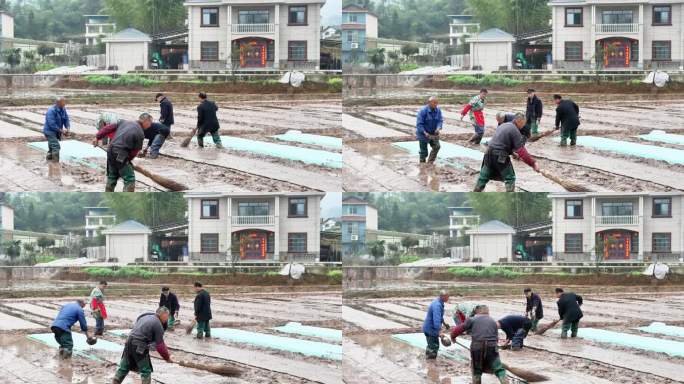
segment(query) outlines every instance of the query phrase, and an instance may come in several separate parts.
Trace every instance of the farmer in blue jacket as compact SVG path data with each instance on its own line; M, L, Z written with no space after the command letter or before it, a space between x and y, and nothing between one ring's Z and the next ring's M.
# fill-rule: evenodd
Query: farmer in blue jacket
M88 329L83 308L87 305L84 300L79 299L74 302L66 304L61 308L56 318L51 325L51 329L58 344L60 345L59 352L60 357L66 359L71 357L73 348L73 340L71 332L71 327L78 321L80 326L91 344L93 340L88 332Z
M62 96L56 98L55 104L48 109L45 118L45 123L43 128L43 132L48 142L48 153L45 160L56 162L59 162L60 143L63 133L66 137L70 128L70 122L67 112L65 108L66 104L66 99Z
M428 163L434 163L440 149L439 136L443 123L443 119L441 111L438 106L438 100L436 96L432 96L428 99L428 103L418 112L416 127L416 137L420 144L419 158L421 163L426 162L426 157ZM431 150L428 158L428 143L431 148Z
M442 335L442 328L444 312L444 305L449 299L449 294L445 291L441 291L439 297L434 300L429 306L423 325L423 331L427 340L426 355L426 359L436 359L440 345L439 339Z

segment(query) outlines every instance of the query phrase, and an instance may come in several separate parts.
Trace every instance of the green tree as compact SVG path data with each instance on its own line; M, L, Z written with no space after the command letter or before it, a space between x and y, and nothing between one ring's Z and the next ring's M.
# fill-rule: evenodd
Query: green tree
M2 53L3 61L7 63L11 67L15 67L21 63L21 50L18 48L9 48L2 51Z
M385 61L385 49L383 48L379 48L377 49L372 49L368 51L369 62L373 65L376 69L381 66L384 65Z
M419 53L419 49L417 45L412 43L408 43L410 44L406 44L401 47L401 52L405 57L407 60L412 56Z
M499 28L514 35L526 32L547 28L551 15L551 11L546 0L466 0L468 10L473 16L476 21L480 23L482 30L493 28Z
M8 240L1 243L4 253L12 260L20 256L21 252L21 240Z
M403 237L401 241L401 245L407 250L408 250L419 245L419 241L417 238L408 236L410 237Z
M41 249L44 253L46 249L55 245L55 241L53 238L43 237L39 237L36 242L37 246Z
M106 12L113 18L119 28L123 28L132 27L147 33L155 33L179 28L183 27L184 21L187 16L187 12L183 5L183 0L104 0Z
M135 220L146 225L151 226L167 223L184 221L187 208L187 203L182 193L177 193L170 192L166 193L143 193L127 194L111 193L105 194L105 202L116 215L119 222L130 220Z
M51 55L55 53L55 48L44 44L40 44L42 45L39 45L36 52L44 59L46 58L44 57Z
M374 240L376 241L371 241L366 244L366 247L371 256L373 256L376 260L380 258L384 257L385 251L385 241L383 240Z

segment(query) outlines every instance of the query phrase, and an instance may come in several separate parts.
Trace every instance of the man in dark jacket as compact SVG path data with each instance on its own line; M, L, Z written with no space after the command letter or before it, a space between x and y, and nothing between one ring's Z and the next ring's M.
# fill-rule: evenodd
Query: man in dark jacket
M150 127L144 131L144 137L148 140L147 147L138 155L141 157L147 156L147 151L150 150L149 159L156 159L159 155L160 149L169 135L170 133L170 128L163 124L159 123L153 122Z
M536 96L534 89L531 88L526 91L528 95L527 100L526 114L527 124L529 126L531 135L537 136L539 133L538 129L543 112L543 104L541 100Z
M156 312L147 312L138 316L132 329L128 336L121 359L112 381L113 384L121 384L130 371L139 372L142 384L152 384L151 375L153 371L152 363L150 358L149 349L153 346L162 358L168 363L173 363L163 337L168 319L169 311L166 307L159 307Z
M66 105L66 99L63 97L58 97L56 100L54 105L49 108L46 114L43 131L48 143L48 152L46 158L46 160L59 163L60 150L61 148L59 141L61 140L63 134L67 136L70 128L70 121L65 107Z
M539 173L539 168L536 162L529 154L524 146L525 141L520 131L525 126L525 117L521 113L517 113L512 122L502 124L498 126L493 137L488 144L488 149L484 156L479 176L474 191L479 192L483 191L490 180L504 181L507 193L515 191L515 183L516 177L510 157L513 153L517 154L520 159Z
M218 132L220 127L216 112L217 112L218 107L214 102L207 99L206 93L202 92L198 95L200 102L197 108L198 115L197 128L197 134L198 144L200 147L204 147L204 136L207 134L211 134L214 143L217 148L223 148L222 145L220 136Z
M577 336L579 321L583 316L580 306L582 305L583 301L582 297L571 292L565 293L562 288L556 288L555 292L558 299L557 303L559 316L562 321L562 327L561 338L563 339L567 338L567 333L569 329L571 332L571 337L574 338Z
M521 350L524 344L524 340L532 326L531 320L524 316L518 315L509 315L497 321L497 325L506 335L506 346L510 345L512 350L517 351Z
M194 302L194 311L195 319L197 322L197 338L201 339L205 337L210 339L210 327L209 323L212 318L210 301L211 301L209 293L203 289L201 282L194 282L194 288L196 295Z
M173 106L171 102L165 95L161 93L157 93L155 100L160 103L160 117L159 122L167 126L170 130L174 122Z
M471 358L472 384L481 384L482 380L482 374L486 372L494 374L502 384L507 383L506 376L506 372L500 359L498 351L498 337L497 324L495 320L489 316L489 308L485 305L478 305L475 309L475 316L469 318L462 324L451 329L451 340L455 341L457 337L467 331L471 335L470 354Z
M170 291L169 287L162 287L162 290L159 302L159 307L166 307L169 311L169 318L167 324L169 330L174 326L176 318L178 317L178 312L180 307L178 299L176 295Z
M114 136L109 145L107 151L107 175L106 192L113 192L117 183L119 178L123 178L125 192L135 192L135 174L131 162L142 148L145 135L144 130L149 129L152 123L152 116L147 113L142 113L137 121L121 120L114 124L110 124L99 130L93 143L96 147L99 141L113 132L115 132Z
M568 137L570 140L570 145L572 146L576 145L577 133L578 126L580 125L579 112L579 106L571 100L563 100L561 95L557 94L553 95L554 102L557 106L556 110L555 129L562 128L561 133L561 139L560 146L566 146Z
M524 293L526 297L526 309L525 311L527 316L531 321L531 329L533 332L537 330L538 323L543 317L543 309L542 302L540 296L532 291L531 288L525 288Z

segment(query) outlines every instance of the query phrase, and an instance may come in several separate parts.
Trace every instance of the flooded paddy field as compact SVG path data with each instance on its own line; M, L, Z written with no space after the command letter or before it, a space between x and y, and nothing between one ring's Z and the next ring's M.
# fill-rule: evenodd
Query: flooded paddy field
M288 289L272 289L268 287L232 287L213 285L205 286L212 296L212 338L200 340L186 334L184 328L193 318L193 294L188 286L172 285L171 289L178 295L181 306L179 312L180 325L165 333L165 339L173 359L205 364L218 364L239 369L242 374L238 377L223 377L202 369L190 368L164 362L155 352L151 352L154 368L153 383L173 384L208 383L213 384L242 383L342 383L341 371L342 353L341 290L313 286ZM74 356L69 360L59 360L54 338L49 328L61 305L87 295L88 288L81 283L47 282L41 285L17 284L12 287L26 295L2 294L0 301L0 357L13 363L0 365L0 383L76 383L99 384L110 383L121 355L126 335L140 313L156 310L160 288L143 284L111 283L105 293L108 316L104 336L93 346L88 346L77 325L73 329L75 345ZM60 296L41 294L48 285L55 289L73 290L74 296ZM139 383L139 376L132 372L124 383ZM86 311L89 328L94 326L93 317Z
M606 287L580 285L564 288L584 296L583 313L578 338L560 340L560 325L542 335L528 334L523 351L500 350L502 361L510 366L533 371L548 377L547 383L622 383L631 384L682 383L681 370L684 362L684 307L684 292L680 287L634 286L617 286ZM470 383L470 353L462 346L441 347L437 361L425 360L425 338L421 330L427 307L441 289L447 289L452 293L449 302L445 304L445 321L452 325L455 306L460 300L489 305L492 318L499 319L510 314L525 315L524 285L507 283L447 282L436 283L423 280L413 280L367 286L346 287L342 310L345 331L343 343L345 350L343 367L345 383ZM559 317L552 285L532 284L533 290L541 295L545 314L539 325L547 324ZM499 383L493 375L483 375L483 383ZM469 336L464 335L456 339L461 345L469 346ZM525 382L509 373L509 383Z
M470 191L474 186L486 147L486 141L495 131L497 112L525 112L526 93L520 92L490 90L485 111L485 133L483 144L475 145L467 143L474 131L467 115L462 121L460 112L465 102L478 91L466 90L401 89L379 90L374 97L359 97L346 100L342 123L345 134L343 182L345 190L402 191ZM675 191L684 190L680 175L684 170L684 124L684 100L676 94L612 94L602 95L577 93L564 96L579 104L581 121L576 147L560 147L559 130L526 146L531 155L537 159L541 168L566 181L593 191ZM444 124L441 136L441 147L436 164L427 166L418 164L418 144L415 138L416 114L430 94L440 95ZM522 191L565 191L563 186L535 172L521 161L512 160L517 176L516 187ZM555 109L550 93L539 94L544 103L544 112L539 129L541 133L554 129ZM503 182L490 182L485 191L504 191Z
M306 95L296 96L276 95L268 103L259 95L209 95L219 106L218 116L224 149L215 148L210 136L205 137L205 148L199 148L195 139L185 148L179 144L191 134L196 125L197 117L195 96L169 93L174 103L175 123L158 159L136 158L133 163L150 172L185 184L189 190L242 192L247 191L298 191L317 190L328 191L341 190L342 145L341 131L341 102L338 95L331 97ZM45 161L47 146L42 130L44 115L51 103L45 91L37 92L35 102L24 92L15 92L11 102L0 98L0 184L8 186L5 191L104 191L106 163L106 152L91 145L96 133L96 122L102 112L113 112L123 119L134 120L144 111L158 119L159 107L152 94L139 92L102 92L67 90L67 109L71 122L71 135L63 139L60 164ZM136 171L136 191L163 191L167 189Z

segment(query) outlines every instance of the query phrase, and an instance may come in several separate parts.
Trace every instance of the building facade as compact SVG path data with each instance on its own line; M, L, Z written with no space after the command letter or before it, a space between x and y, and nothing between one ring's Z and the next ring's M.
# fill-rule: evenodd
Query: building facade
M342 249L343 255L350 255L365 253L366 234L368 230L378 230L378 218L377 209L366 201L355 197L351 196L343 198L342 203L342 216L341 220L342 240Z
M342 57L343 63L362 62L366 61L366 50L375 48L375 45L371 46L370 39L374 40L378 38L378 21L377 16L372 13L369 10L353 5L342 8Z
M464 38L479 33L480 28L480 24L473 21L473 15L448 15L451 19L449 27L450 28L449 37L450 45L456 47L465 44Z
M480 216L476 214L473 208L469 206L462 206L460 207L448 207L450 212L449 221L450 219L449 228L449 237L451 238L465 236L465 230L478 226L480 222Z
M550 0L548 4L552 7L553 47L553 69L586 69L598 67L609 69L638 68L643 69L684 69L684 0Z
M594 193L568 193L564 194L552 194L553 244L553 259L563 261L591 261L597 259L607 261L627 261L676 260L684 258L684 195L675 193Z
M149 245L152 232L148 227L134 220L128 220L101 232L105 235L105 260L108 262L113 262L121 264L127 264L150 261L150 250Z
M116 223L116 215L113 214L108 207L85 207L86 212L85 217L85 238L94 238L104 229L108 229Z
M513 238L515 231L512 227L498 220L493 220L466 231L466 234L470 236L470 244L469 249L470 257L470 261L487 264L497 263L501 261L510 261L513 251Z
M213 261L251 262L268 261L319 261L320 253L320 201L326 193L268 193L260 194L188 193L184 196L188 202L188 247L190 260Z
M93 46L99 44L102 38L110 37L116 30L116 24L110 21L109 15L85 15L86 20L85 25L85 46Z
M320 63L321 18L320 11L326 0L281 0L265 1L243 0L186 0L184 4L187 9L189 67L199 69L221 69L244 70L275 69L293 69L310 70L319 69Z

